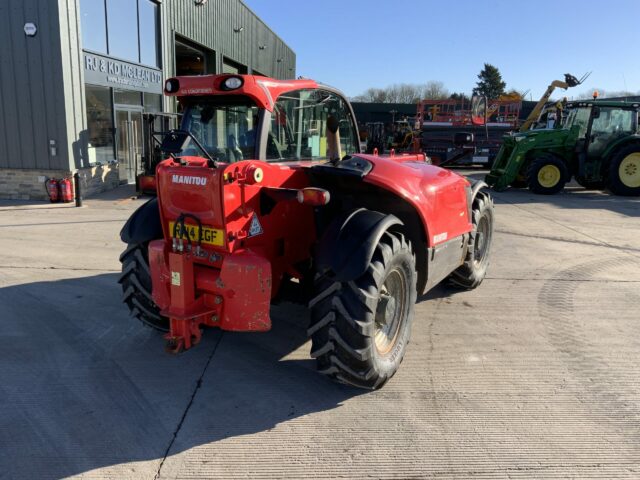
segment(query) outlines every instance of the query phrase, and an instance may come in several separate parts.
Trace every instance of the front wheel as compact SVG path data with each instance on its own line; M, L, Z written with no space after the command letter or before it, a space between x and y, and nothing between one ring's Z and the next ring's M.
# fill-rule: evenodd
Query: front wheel
M449 278L454 285L467 289L472 289L478 287L485 277L487 269L489 264L490 252L493 236L494 224L494 210L493 201L487 192L480 191L474 200L472 210L472 218L473 230L470 232L467 251L463 264L454 271Z
M402 235L386 232L379 242L366 272L357 280L345 282L335 282L325 276L321 277L316 284L316 297L310 302L311 312L311 322L308 332L312 340L311 356L316 358L318 370L332 379L361 388L376 389L385 384L397 371L404 356L409 341L416 297L416 282L415 259L409 244Z
M626 147L622 148L613 155L608 166L607 182L607 186L610 191L616 195L629 196L636 196L640 195L640 145L633 144Z
M532 160L527 170L527 183L530 190L535 193L548 195L558 193L563 190L566 183L569 178L569 173L565 162L561 159L551 154L545 154Z

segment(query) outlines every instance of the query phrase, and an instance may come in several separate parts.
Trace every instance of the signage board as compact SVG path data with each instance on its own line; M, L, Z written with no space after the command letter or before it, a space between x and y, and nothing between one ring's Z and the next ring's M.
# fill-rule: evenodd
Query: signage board
M162 94L162 71L160 70L112 58L86 51L84 51L84 70L85 82L91 84L128 90L132 90L149 93Z

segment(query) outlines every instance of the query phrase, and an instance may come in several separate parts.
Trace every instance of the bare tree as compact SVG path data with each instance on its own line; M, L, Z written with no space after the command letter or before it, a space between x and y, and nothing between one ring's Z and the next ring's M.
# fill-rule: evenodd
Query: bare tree
M593 88L588 90L577 95L577 99L589 99L593 98L594 92L598 91L598 98L612 98L634 96L640 96L640 91L636 92L629 91L625 90L617 91L611 91L599 88Z
M449 98L450 94L441 81L428 81L422 88L422 93L421 98L432 99L444 99Z
M444 98L448 98L449 93L442 82L436 81L431 81L425 84L409 84L405 83L399 84L393 84L382 89L376 88L370 88L361 94L351 99L357 102L382 103L416 103L424 98L433 98L437 99Z

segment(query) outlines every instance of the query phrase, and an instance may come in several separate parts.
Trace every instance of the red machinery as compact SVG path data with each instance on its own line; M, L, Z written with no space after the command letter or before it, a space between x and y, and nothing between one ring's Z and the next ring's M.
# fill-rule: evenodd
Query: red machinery
M65 203L74 202L74 194L73 181L69 178L64 178L58 181L58 186L60 193L60 200Z
M53 203L61 202L68 203L74 201L74 192L73 181L69 178L57 179L51 178L46 180L45 185L50 202Z
M465 99L426 99L418 102L417 113L417 128L440 127L444 126L453 127L470 126L479 124L473 118L472 103ZM505 97L497 100L487 100L486 117L487 125L491 127L506 127L513 128L517 127L522 103L522 99ZM484 125L484 119L481 124Z
M417 112L416 129L419 133L420 147L431 159L435 165L485 164L489 166L499 151L503 135L517 127L522 102L519 98L504 96L497 100L486 101L481 119L473 108L475 104L467 99L451 99L423 100L418 103ZM486 110L486 124L484 115Z
M452 172L427 164L423 154L387 156L360 154L357 129L350 105L340 92L307 79L283 81L243 74L172 78L165 83L165 94L178 97L185 109L181 130L167 132L162 149L172 156L159 164L156 173L158 195L135 212L120 234L128 246L121 257L124 300L137 318L165 332L170 351L178 352L199 342L203 326L238 331L263 331L271 329L270 301L293 290L292 300L309 304L312 313L309 333L319 370L334 379L365 388L379 388L396 372L407 346L416 298L446 278L465 288L475 288L485 276L493 227L492 201L480 183L474 184Z
M51 203L56 203L60 201L60 196L58 180L54 178L50 178L46 180L45 185L49 199Z

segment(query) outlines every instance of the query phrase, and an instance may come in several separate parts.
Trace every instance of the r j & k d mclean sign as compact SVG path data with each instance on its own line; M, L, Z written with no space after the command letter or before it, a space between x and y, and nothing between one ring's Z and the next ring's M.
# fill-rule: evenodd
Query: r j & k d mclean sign
M158 94L162 93L162 71L118 60L88 52L84 52L84 66L85 82L98 85Z

